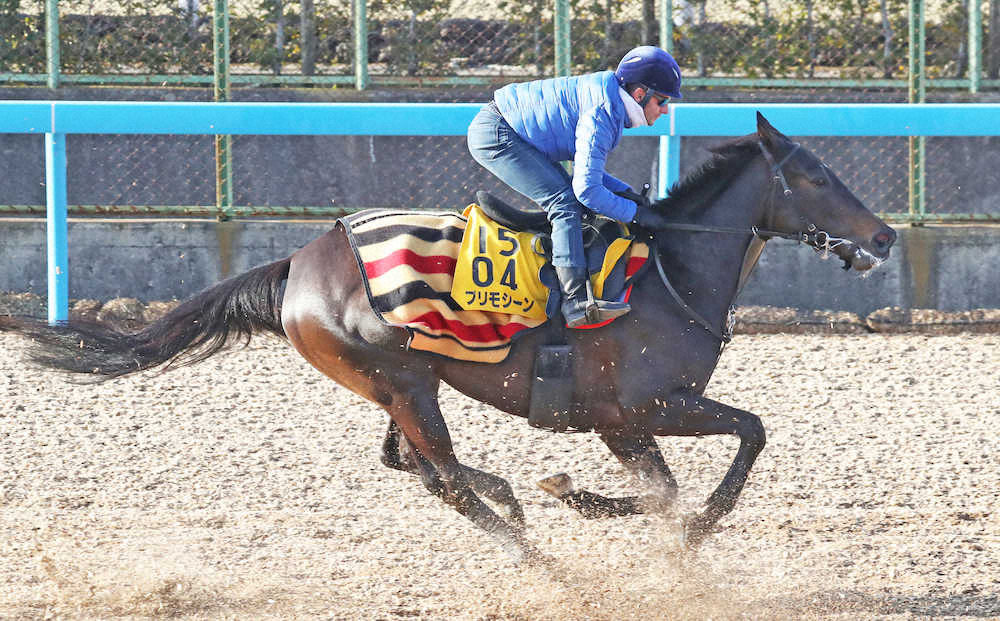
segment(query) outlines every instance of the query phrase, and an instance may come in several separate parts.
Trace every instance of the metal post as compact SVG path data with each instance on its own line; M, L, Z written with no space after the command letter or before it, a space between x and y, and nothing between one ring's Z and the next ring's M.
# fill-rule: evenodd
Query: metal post
M60 76L60 52L59 29L59 17L58 0L46 0L46 41L47 69L48 73L47 84L50 89L54 89L59 86Z
M68 255L67 194L66 134L56 133L45 133L47 226L48 270L48 320L51 325L68 321Z
M300 22L301 54L301 65L303 75L313 75L315 70L317 47L315 8L314 0L302 0L301 5Z
M213 41L214 73L214 96L216 101L228 101L230 93L230 44L228 0L215 0L214 5L213 28L214 36Z
M555 41L554 76L569 76L571 72L571 29L569 0L555 0L554 15L554 33ZM562 166L571 176L574 174L573 163L569 161L563 161Z
M679 179L680 136L660 136L659 141L659 164L657 190L659 199L666 197L671 186ZM661 0L660 31L660 43L662 48L673 54L673 22L672 15L673 11L672 0ZM672 116L669 121L673 122Z
M657 198L665 198L668 194L669 190L679 179L680 136L673 135L669 136L661 136L659 143L659 161L657 187Z
M908 51L909 55L908 91L909 103L924 103L926 99L925 78L926 33L925 28L924 0L910 0L909 31Z
M571 28L569 0L555 0L554 19L555 53L555 76L567 76L571 74Z
M228 4L228 0L214 0L214 34L213 38L214 72L214 101L223 102L230 100L230 38ZM232 206L232 148L231 135L215 135L216 170L216 198L219 221L229 220Z
M909 104L921 104L926 102L926 36L924 6L924 0L910 0L909 29L909 57L908 98ZM926 207L925 192L925 160L926 140L924 136L910 136L908 140L909 160L909 195L910 201L909 210L912 215L924 216Z
M969 4L968 35L968 68L970 83L969 89L971 94L975 94L979 92L982 69L982 0L970 0Z
M365 90L369 85L368 66L368 35L366 11L367 0L354 0L353 4L355 17L354 21L355 63L355 82L357 90Z
M673 22L672 15L673 11L672 0L661 0L660 33L660 47L673 55Z

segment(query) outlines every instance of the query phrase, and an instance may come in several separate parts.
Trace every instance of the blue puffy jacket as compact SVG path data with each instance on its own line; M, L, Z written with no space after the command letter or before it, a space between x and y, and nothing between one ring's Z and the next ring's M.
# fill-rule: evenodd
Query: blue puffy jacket
M607 155L617 146L628 117L619 91L620 87L612 71L604 71L580 76L554 78L507 85L494 93L494 100L503 117L519 135L554 162L574 160L573 191L580 203L593 211L623 222L631 222L635 215L636 203L613 194L629 188L627 184L605 172Z

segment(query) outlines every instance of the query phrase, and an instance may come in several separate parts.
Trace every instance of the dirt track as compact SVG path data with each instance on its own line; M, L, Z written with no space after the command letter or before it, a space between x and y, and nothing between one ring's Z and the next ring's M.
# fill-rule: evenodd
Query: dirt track
M488 538L423 490L416 478L381 467L377 455L386 415L320 376L280 341L256 340L248 350L218 356L190 369L81 387L22 367L18 338L0 336L0 618L363 619L700 619L1000 617L1000 446L1000 336L991 334L943 336L869 335L763 335L738 337L725 353L708 395L762 415L769 439L737 508L697 553L682 553L672 521L648 516L586 522L534 488L534 480L563 470L582 487L613 494L635 490L621 468L594 436L544 433L447 390L442 401L461 460L508 478L525 507L532 540L563 565L557 574L515 567ZM668 460L682 485L682 502L689 510L708 494L729 466L736 439L661 439Z

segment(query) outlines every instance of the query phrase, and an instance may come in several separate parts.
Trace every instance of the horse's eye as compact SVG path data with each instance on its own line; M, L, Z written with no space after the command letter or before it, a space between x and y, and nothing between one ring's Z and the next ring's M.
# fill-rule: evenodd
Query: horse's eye
M811 181L814 186L819 187L823 187L827 185L827 179L823 177L814 177Z

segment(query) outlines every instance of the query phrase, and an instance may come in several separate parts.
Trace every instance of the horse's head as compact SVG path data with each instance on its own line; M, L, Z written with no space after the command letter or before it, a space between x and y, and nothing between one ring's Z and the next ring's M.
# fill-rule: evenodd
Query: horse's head
M757 116L757 131L760 147L775 185L762 215L761 227L787 233L805 232L809 242L818 250L831 252L843 260L847 269L851 267L859 271L871 269L888 258L890 248L897 238L896 232L870 211L862 203L827 166L808 150L793 142L775 128L758 111Z

